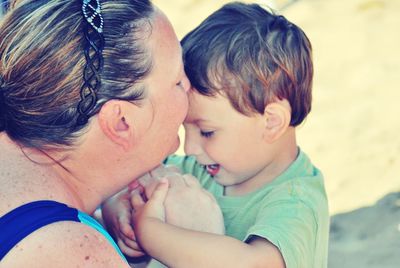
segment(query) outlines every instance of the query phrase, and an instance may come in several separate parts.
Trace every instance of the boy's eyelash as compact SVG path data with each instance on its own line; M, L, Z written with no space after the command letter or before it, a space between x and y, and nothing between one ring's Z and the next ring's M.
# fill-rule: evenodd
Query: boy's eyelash
M200 135L203 137L208 138L210 138L212 135L213 137L214 131L200 131Z

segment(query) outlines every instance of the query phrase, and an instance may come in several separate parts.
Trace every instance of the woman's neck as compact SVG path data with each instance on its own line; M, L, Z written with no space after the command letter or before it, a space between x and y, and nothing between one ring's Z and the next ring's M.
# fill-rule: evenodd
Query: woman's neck
M63 166L64 160L56 160L61 158L40 150L25 148L9 139L7 135L3 133L0 136L0 147L3 151L0 155L0 182L2 186L0 190L0 214L23 204L37 200L52 200L63 203L89 213L96 208L101 201L93 193L87 194L84 184L67 169Z

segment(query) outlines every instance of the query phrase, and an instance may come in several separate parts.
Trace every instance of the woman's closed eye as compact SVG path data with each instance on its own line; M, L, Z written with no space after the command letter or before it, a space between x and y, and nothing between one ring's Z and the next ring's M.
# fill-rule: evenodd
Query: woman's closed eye
M184 80L180 80L177 84L176 82L176 86L178 86L178 87L186 92L187 92L189 87L188 87L186 82Z
M177 83L176 82L176 86L181 87L183 90L184 88L183 81L182 80L180 81Z
M184 75L180 78L182 79L176 83L176 87L177 85L181 90L182 88L185 92L189 92L188 91L191 85L189 80L188 79L186 75Z

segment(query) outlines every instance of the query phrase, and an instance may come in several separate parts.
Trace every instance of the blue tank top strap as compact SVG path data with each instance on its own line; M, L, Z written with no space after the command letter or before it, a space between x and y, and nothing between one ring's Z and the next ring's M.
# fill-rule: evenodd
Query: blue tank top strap
M78 211L78 218L81 220L79 221L95 229L99 232L112 244L115 249L124 260L126 261L126 259L122 252L108 232L107 232L101 224L93 218L87 214L81 211Z
M49 200L41 200L25 204L9 212L0 218L0 260L19 242L34 231L42 227L55 222L64 221L70 221L81 222L95 229L101 233L107 238L124 260L127 260L125 258L111 237L104 229L101 225L88 215L74 208L71 208L64 204Z

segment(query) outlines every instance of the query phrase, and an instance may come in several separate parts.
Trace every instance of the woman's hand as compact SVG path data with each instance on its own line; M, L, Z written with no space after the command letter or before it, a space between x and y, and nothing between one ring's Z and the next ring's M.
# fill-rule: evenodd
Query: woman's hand
M132 189L126 189L117 194L109 199L103 203L102 208L102 216L104 223L108 230L115 239L122 252L126 255L132 257L139 257L145 255L143 249L137 244L135 234L132 225L131 221L132 215L131 196L136 195L140 195L142 190L140 188Z

